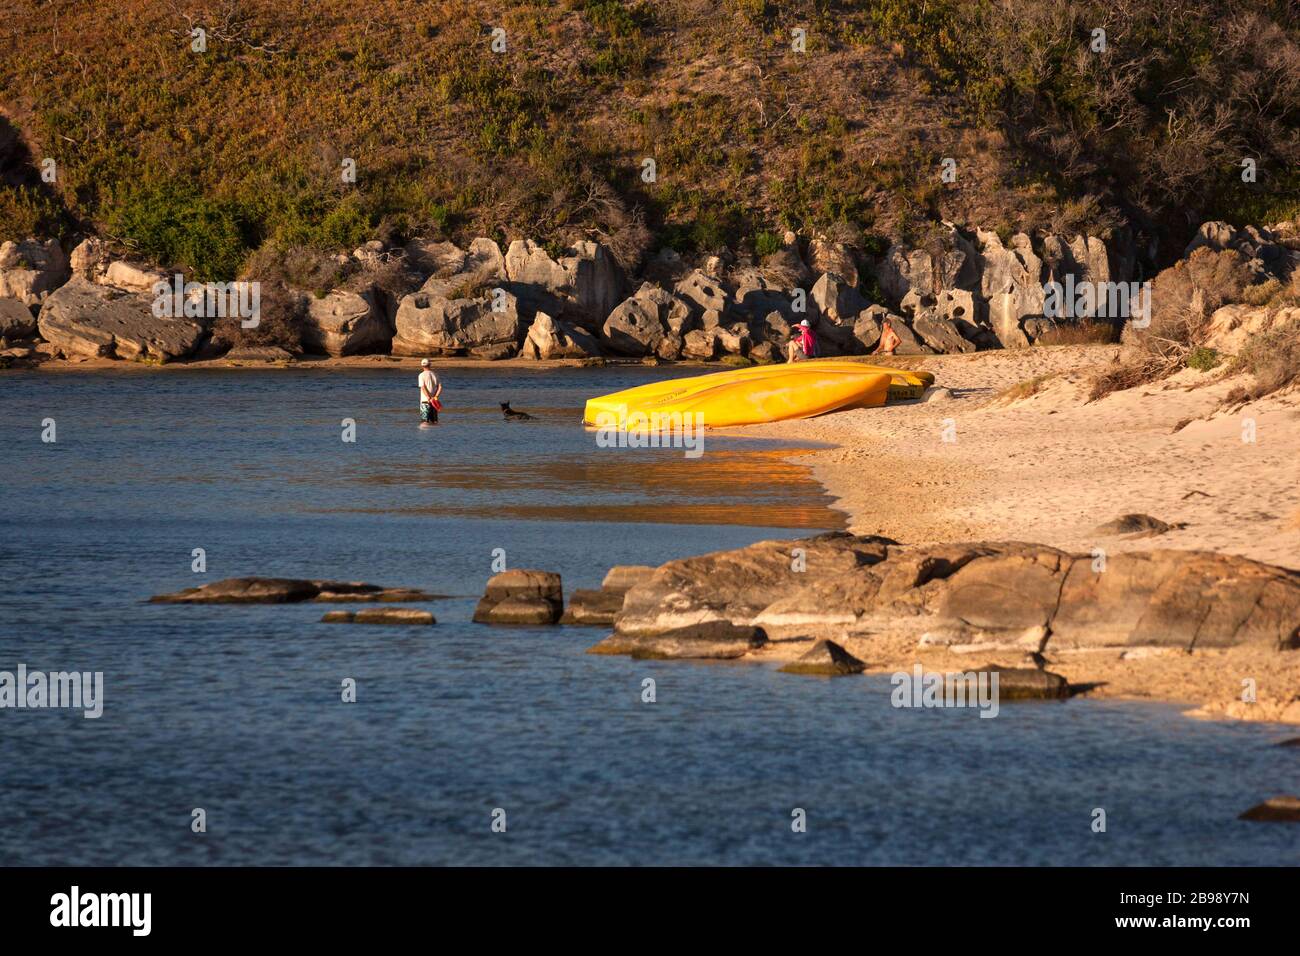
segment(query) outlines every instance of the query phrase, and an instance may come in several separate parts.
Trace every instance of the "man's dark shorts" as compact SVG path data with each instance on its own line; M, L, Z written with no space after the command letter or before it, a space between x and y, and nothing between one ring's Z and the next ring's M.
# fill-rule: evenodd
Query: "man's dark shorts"
M429 403L425 402L420 402L420 417L422 422L433 423L437 423L438 419L438 414L436 409Z

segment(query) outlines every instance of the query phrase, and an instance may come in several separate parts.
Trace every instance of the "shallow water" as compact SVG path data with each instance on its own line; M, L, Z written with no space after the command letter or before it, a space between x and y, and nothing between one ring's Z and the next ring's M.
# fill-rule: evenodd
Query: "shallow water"
M0 710L0 864L636 863L1037 864L1274 864L1300 861L1300 828L1236 821L1237 813L1273 793L1296 792L1300 752L1272 747L1283 729L1189 721L1168 705L1085 701L1004 707L993 721L969 711L894 710L886 677L825 681L781 674L764 665L641 662L582 653L605 632L579 628L494 628L468 623L497 547L511 566L560 570L567 588L594 586L612 563L643 563L841 526L841 517L784 448L711 435L699 460L675 450L603 450L576 424L583 398L665 373L661 370L448 371L445 424L421 430L413 418L414 370L276 371L0 375L0 477L9 499L0 523L0 669L104 671L104 717L88 721L74 711ZM320 625L322 606L188 607L141 604L147 596L235 574L359 579L456 595L430 605L440 624L427 630ZM506 425L495 404L507 398L540 421ZM340 703L340 680L356 679L358 703ZM207 811L208 833L190 832L192 808ZM191 573L191 549L206 549L207 574ZM57 443L40 442L42 419L56 419ZM356 443L341 442L341 419L356 419ZM493 808L506 810L507 833L491 832ZM791 832L793 809L807 811L807 833ZM1096 807L1107 811L1107 833L1091 832ZM657 702L641 702L643 679L655 679Z

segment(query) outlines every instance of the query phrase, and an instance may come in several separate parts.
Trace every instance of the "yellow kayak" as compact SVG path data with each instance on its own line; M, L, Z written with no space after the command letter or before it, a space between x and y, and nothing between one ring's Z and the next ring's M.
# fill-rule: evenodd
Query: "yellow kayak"
M588 400L583 421L594 425L600 412L607 411L619 416L620 410L635 409L662 397L681 396L692 390L714 387L725 382L767 378L775 373L796 374L802 380L813 371L830 373L837 372L854 374L873 373L885 374L890 378L886 397L891 401L919 398L934 381L934 375L928 371L900 369L873 365L867 362L841 359L815 359L792 364L755 366L734 370L658 381ZM875 406L874 391L868 390L863 408Z
M585 424L636 430L678 426L682 416L689 415L709 427L722 427L811 417L840 409L883 405L889 396L892 370L879 370L861 363L802 362L793 364L756 367L654 383L588 400L584 414ZM670 416L679 416L674 424Z

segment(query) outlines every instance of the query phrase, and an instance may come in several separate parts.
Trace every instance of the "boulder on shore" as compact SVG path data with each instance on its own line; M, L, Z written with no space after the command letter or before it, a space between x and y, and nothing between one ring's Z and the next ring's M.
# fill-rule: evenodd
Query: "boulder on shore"
M516 347L524 334L516 298L502 287L495 287L469 298L448 299L432 293L422 291L402 298L397 311L391 350L394 355L460 355L478 349L500 346Z
M975 682L979 680L981 674L998 674L997 698L999 702L1030 700L1064 699L1070 696L1070 688L1067 680L1061 675L1034 668L1008 668L995 664L987 664L973 671L945 674L946 687L965 684L966 700L975 699L976 687Z
M320 298L306 294L301 343L307 352L337 356L387 351L394 334L386 309L374 287L358 292L335 289Z
M167 362L186 357L193 353L206 332L204 326L190 319L159 317L153 313L153 297L148 294L132 293L92 283L78 275L47 297L41 308L38 325L41 336L66 355L72 355Z
M537 570L520 569L501 572L490 578L473 615L474 622L494 624L555 624L559 619L563 609L563 597L561 577L558 573Z
M68 278L70 272L68 260L57 240L50 239L43 242L35 239L28 239L20 242L6 241L0 244L0 298L7 297L16 298L29 307L39 305Z
M546 313L538 310L526 336L521 353L525 358L543 360L592 357L600 354L599 344L596 339L581 329L556 320Z
M865 664L834 641L821 640L816 642L812 648L798 659L780 668L781 672L817 676L842 676L860 673L865 669Z
M27 339L33 337L37 330L37 322L30 308L19 299L4 296L0 301L0 339L11 341Z
M1095 570L1092 556L1021 542L982 542L906 547L884 538L832 533L801 540L760 542L748 547L669 562L627 592L615 625L618 636L652 635L713 621L797 632L808 627L907 627L935 645L1029 646L1033 649L1155 646L1188 649L1250 645L1271 651L1300 648L1300 573L1233 555L1177 550L1131 551L1109 556L1104 574Z

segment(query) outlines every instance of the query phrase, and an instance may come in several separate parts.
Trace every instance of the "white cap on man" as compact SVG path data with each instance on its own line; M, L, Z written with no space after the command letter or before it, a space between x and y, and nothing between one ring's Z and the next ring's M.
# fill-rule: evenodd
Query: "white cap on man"
M423 358L421 361L421 366L426 368L430 366L430 360L427 358Z

